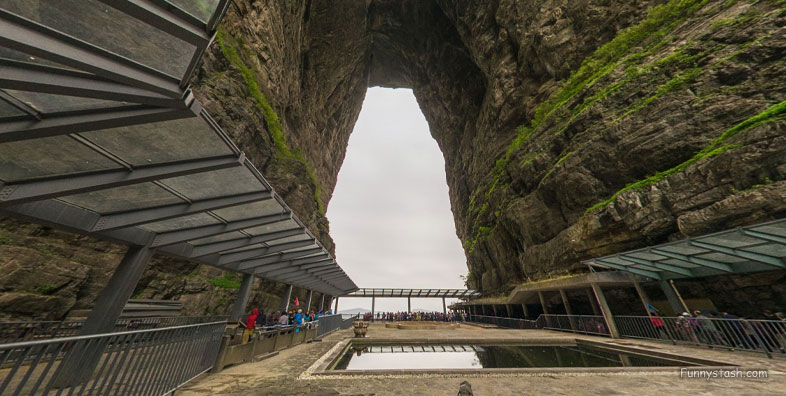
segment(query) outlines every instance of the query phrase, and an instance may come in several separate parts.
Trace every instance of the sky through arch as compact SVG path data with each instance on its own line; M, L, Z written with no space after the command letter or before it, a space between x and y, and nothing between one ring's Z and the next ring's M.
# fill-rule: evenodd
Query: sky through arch
M336 256L341 266L359 287L440 288L464 288L463 281L458 277L467 273L465 256L456 233L449 200L443 157L435 140L431 137L427 123L410 89L369 88L358 119L348 143L347 152L327 213L331 226L331 234L336 244ZM377 310L406 310L407 299L377 299ZM412 309L442 310L441 299L412 299ZM370 299L347 298L340 300L339 310L358 307L370 309Z

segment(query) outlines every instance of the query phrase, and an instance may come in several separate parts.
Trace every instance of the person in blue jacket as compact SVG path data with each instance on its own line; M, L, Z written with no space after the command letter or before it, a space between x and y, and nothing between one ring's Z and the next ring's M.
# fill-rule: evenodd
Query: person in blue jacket
M304 318L303 316L302 309L298 309L297 313L294 316L294 320L296 328L296 333L300 331L300 327L303 325Z

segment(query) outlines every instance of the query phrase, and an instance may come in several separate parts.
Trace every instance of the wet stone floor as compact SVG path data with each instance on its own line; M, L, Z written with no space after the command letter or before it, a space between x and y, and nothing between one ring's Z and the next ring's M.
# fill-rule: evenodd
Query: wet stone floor
M281 351L278 355L258 362L229 367L217 374L205 375L178 391L177 395L439 395L456 395L461 381L469 380L475 395L659 395L786 395L786 358L767 359L763 354L722 351L629 339L617 340L550 331L530 330L488 329L467 325L448 331L387 329L381 324L371 324L367 338L428 341L448 343L452 340L516 340L546 342L580 338L597 341L606 341L668 353L727 362L738 365L743 369L767 369L770 377L765 379L711 379L681 378L677 369L657 372L567 373L465 374L451 374L320 376L311 374L317 361L341 341L351 337L351 330L336 332L324 338L322 342L301 345Z

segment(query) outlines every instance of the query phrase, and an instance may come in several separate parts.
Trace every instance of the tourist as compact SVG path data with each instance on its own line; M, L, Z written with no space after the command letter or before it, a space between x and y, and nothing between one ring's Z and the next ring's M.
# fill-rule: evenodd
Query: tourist
M285 312L282 311L279 318L278 323L281 326L287 326L289 322L288 319L288 317Z
M300 327L303 325L304 321L304 317L302 313L302 309L298 309L297 313L295 313L293 317L294 319L294 324L296 327L295 333L296 331L296 333L300 332Z
M242 344L246 344L253 333L258 315L258 308L253 308L250 315L246 318L245 325L245 331L244 329Z

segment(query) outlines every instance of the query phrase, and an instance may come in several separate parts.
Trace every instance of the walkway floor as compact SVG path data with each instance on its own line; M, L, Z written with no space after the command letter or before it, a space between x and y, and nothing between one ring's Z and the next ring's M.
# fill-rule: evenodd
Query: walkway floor
M782 395L786 393L786 358L769 359L759 354L710 350L706 348L675 346L669 344L627 339L612 342L700 358L724 361L740 365L742 369L769 369L769 379L681 379L678 372L657 372L534 374L416 375L318 377L306 372L314 363L340 341L351 336L351 329L329 335L321 342L303 345L281 351L279 355L259 362L246 364L226 369L220 373L205 377L177 392L178 395L400 395L456 395L461 381L468 380L471 384L475 395L632 395L636 396L674 394L707 395ZM488 329L464 325L460 329L439 331L387 329L380 324L372 324L368 334L369 338L423 339L428 338L443 342L452 339L549 339L554 340L582 338L599 341L613 341L603 337L579 336L567 333L539 330Z

